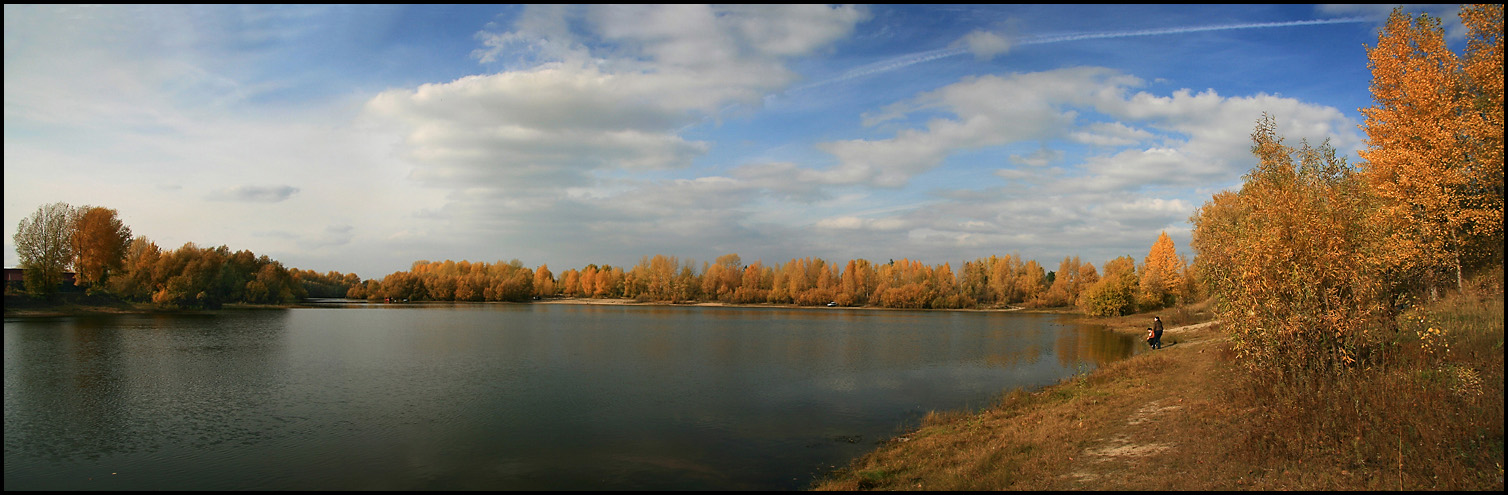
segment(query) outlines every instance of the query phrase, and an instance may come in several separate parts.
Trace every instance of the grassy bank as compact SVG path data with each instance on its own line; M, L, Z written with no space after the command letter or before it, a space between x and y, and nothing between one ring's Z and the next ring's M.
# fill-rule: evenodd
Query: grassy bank
M814 487L821 490L1311 490L1440 489L1501 490L1503 486L1503 308L1501 292L1488 299L1456 297L1409 314L1425 327L1450 329L1432 343L1406 326L1392 348L1397 355L1386 369L1359 370L1347 378L1313 386L1302 393L1277 393L1253 385L1236 365L1219 323L1195 323L1197 308L1176 320L1162 313L1170 325L1164 340L1176 344L1112 364L1091 373L1036 392L1013 391L982 413L930 413L918 429L891 440ZM1143 332L1150 314L1107 321L1126 331Z

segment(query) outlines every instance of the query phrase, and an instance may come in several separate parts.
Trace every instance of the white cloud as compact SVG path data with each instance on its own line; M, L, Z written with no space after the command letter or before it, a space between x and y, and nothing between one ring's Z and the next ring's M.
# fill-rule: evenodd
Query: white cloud
M929 120L924 129L904 129L891 139L835 141L820 144L819 148L835 156L840 165L820 173L822 181L834 184L865 184L883 187L899 187L905 185L915 176L939 166L947 156L958 151L1030 140L1041 140L1060 136L1072 128L1077 114L1069 106L1083 105L1127 85L1139 84L1139 80L1103 68L1074 68L1007 76L984 76L968 79L887 108L885 117L870 122L881 121L924 110L942 110L956 117Z
M973 31L964 37L961 41L978 60L988 60L1008 51L1011 46L1010 41L999 35L986 31Z
M432 185L513 188L525 184L535 192L591 185L594 172L630 169L671 169L685 166L707 150L707 143L689 141L677 134L681 128L717 113L730 102L757 106L762 96L789 83L795 77L781 64L784 58L813 52L850 32L865 15L860 8L813 6L749 6L718 8L695 5L604 5L579 8L529 7L510 33L483 35L490 50L478 54L483 61L496 60L499 49L522 43L535 50L543 63L527 68L384 92L367 104L372 114L408 124L405 155L417 166L413 177ZM611 48L590 49L575 40L582 35L609 40ZM587 26L591 32L577 33L570 27Z
M1050 149L1044 145L1037 150L1027 155L1011 155L1009 159L1011 163L1026 165L1039 168L1044 167L1058 161L1062 160L1064 155L1062 151Z
M243 185L215 191L206 199L217 201L232 201L266 203L275 203L284 201L291 197L298 192L299 188L285 185L279 186L267 186Z
M979 158L960 158L967 151L1003 150L1009 144L1036 141L1041 148L1029 154L1004 154L1005 162L1024 167L993 170L1007 186L981 189L977 184L943 184L933 195L941 200L903 211L865 215L841 214L822 218L813 225L814 237L844 233L900 253L924 253L945 258L976 252L983 256L1002 246L1032 246L1032 257L1080 253L1088 260L1118 256L1109 246L1150 245L1160 231L1183 235L1177 242L1187 243L1187 219L1208 196L1201 187L1236 179L1255 163L1248 150L1251 128L1264 111L1277 117L1281 133L1294 142L1306 138L1313 143L1330 136L1341 153L1360 143L1354 122L1333 108L1270 95L1226 97L1211 91L1178 90L1167 96L1131 91L1141 81L1105 68L1077 68L1000 77L990 76L968 79L890 106L865 123L904 122L911 114L942 114L914 127L897 130L892 138L826 142L818 146L838 159L839 165L824 170L785 164L782 172L801 181L836 186L901 187L942 166L953 170L979 166ZM1098 145L1070 155L1048 149L1049 142L1082 142ZM855 246L846 252L867 251Z
M528 6L508 31L479 33L485 47L472 54L484 63L501 63L508 67L500 72L384 92L367 102L368 117L395 124L404 137L398 151L413 165L412 179L451 191L448 205L432 212L435 226L459 243L481 245L495 239L529 238L531 244L561 246L587 239L621 244L624 251L643 252L679 240L684 244L737 244L716 240L733 237L748 243L765 228L748 214L764 190L786 198L816 199L812 188L791 184L776 165L749 165L732 169L727 176L653 179L690 166L711 144L684 138L683 131L738 105L757 107L763 97L789 85L797 76L784 65L793 57L812 54L849 35L867 15L863 8L804 5L708 7L699 5Z
M1095 123L1088 126L1083 130L1071 133L1070 138L1075 141L1098 146L1126 146L1135 144L1154 138L1153 134L1144 130L1133 128L1121 122L1109 122L1107 123Z

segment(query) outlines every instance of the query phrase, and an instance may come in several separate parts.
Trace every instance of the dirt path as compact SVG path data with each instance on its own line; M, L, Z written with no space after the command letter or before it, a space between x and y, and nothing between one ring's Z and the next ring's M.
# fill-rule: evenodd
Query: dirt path
M1210 431L1209 414L1220 408L1217 389L1222 380L1213 379L1218 373L1215 344L1225 339L1211 331L1216 321L1165 330L1164 341L1175 342L1153 353L1165 353L1159 361L1160 367L1147 374L1147 383L1122 394L1136 407L1122 419L1106 426L1051 488L1087 490L1184 490L1231 485L1205 474L1215 466L1204 465L1219 433Z

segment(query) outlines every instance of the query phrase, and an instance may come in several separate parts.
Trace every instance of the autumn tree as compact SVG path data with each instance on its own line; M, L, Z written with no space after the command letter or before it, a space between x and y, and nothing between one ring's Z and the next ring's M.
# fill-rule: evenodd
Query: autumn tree
M1079 295L1086 285L1083 271L1084 265L1076 255L1064 258L1055 274L1054 280L1043 296L1042 305L1052 307L1073 306L1076 302ZM1092 266L1089 267L1092 272Z
M483 299L487 301L505 301L520 302L529 300L534 292L533 284L534 276L533 271L523 267L515 261L506 264L502 263L493 264L479 272L473 267L473 274L481 280L485 280L487 286L482 290Z
M110 278L109 283L111 289L117 296L132 300L148 300L155 289L156 277L154 269L163 253L161 248L144 236L136 236L132 240L125 253L120 274Z
M1015 292L1020 301L1029 306L1040 306L1044 305L1041 298L1047 287L1045 270L1034 260L1028 260L1018 269L1014 278Z
M1468 143L1468 154L1477 158L1469 170L1470 182L1484 187L1482 211L1495 212L1496 216L1489 215L1480 221L1498 225L1497 240L1501 241L1501 233L1504 175L1503 135L1504 127L1504 72L1502 38L1504 33L1504 6L1500 4L1465 5L1460 15L1469 32L1466 50L1465 70L1468 92L1473 101L1467 114L1466 137ZM1484 242L1497 246L1496 261L1502 263L1502 242L1495 242L1490 236Z
M760 303L769 301L769 293L774 284L774 270L770 267L764 266L759 259L744 267L744 272L740 278L741 283L734 293L733 302L738 303Z
M594 288L593 297L604 298L614 298L623 297L623 287L626 276L624 269L620 267L607 265L603 265L596 279L596 283Z
M1362 109L1368 148L1362 151L1364 177L1380 200L1376 222L1390 231L1388 263L1405 276L1432 288L1446 277L1452 277L1458 290L1463 287L1464 272L1477 262L1502 262L1503 181L1502 136L1502 5L1463 8L1462 17L1470 32L1468 60L1464 62L1446 47L1439 19L1423 14L1415 18L1395 8L1382 30L1377 45L1367 49L1375 106Z
M545 264L541 264L535 271L533 284L535 297L553 297L556 293L556 283L553 275Z
M56 293L59 284L63 282L64 272L68 269L74 258L71 239L74 228L74 208L65 203L59 202L39 207L31 216L22 219L13 238L24 274L27 292L36 297L50 296Z
M309 297L318 298L335 298L348 297L352 288L361 285L362 279L354 273L346 274L335 271L330 271L323 274L307 269L290 269L289 273L299 285L303 287Z
M702 279L702 292L705 298L723 301L731 301L735 290L740 286L743 269L739 255L735 254L727 254L717 258L714 264L709 265L703 270Z
M102 288L108 276L121 268L126 249L131 241L131 231L117 216L116 210L100 207L86 206L75 210L70 243L74 255L73 264L76 274L75 284L83 286L90 286L91 291Z
M960 289L960 280L954 273L949 262L934 268L931 285L932 291L932 298L928 306L935 309L955 309L975 306L977 303L971 298L962 293Z
M876 268L872 263L865 259L857 259L848 261L840 276L840 286L834 302L844 306L858 306L868 304L878 284Z
M1021 263L1018 258L1012 255L1006 255L1002 257L991 256L988 261L989 273L988 283L990 288L993 301L1005 304L1020 303L1021 299L1018 285L1015 280L1017 274L1020 270Z
M1305 143L1296 149L1283 144L1273 119L1265 114L1254 129L1252 150L1259 164L1247 174L1239 192L1218 193L1194 214L1193 248L1199 253L1195 263L1214 297L1214 311L1232 333L1232 344L1239 360L1258 375L1280 380L1309 375L1297 371L1341 370L1361 359L1363 348L1379 342L1389 308L1381 261L1393 246L1382 243L1380 231L1368 220L1374 202L1362 179L1326 142L1315 148Z
M972 299L980 304L993 304L996 299L989 284L990 276L990 265L987 259L980 259L973 261L966 261L960 266L959 283L959 290L961 294Z
M1176 250L1173 242L1164 230L1153 244L1144 262L1139 282L1138 305L1145 309L1151 309L1171 306L1177 301L1182 285L1181 274L1184 269L1183 263Z
M1136 296L1138 291L1139 279L1136 273L1134 258L1123 256L1107 262L1104 266L1105 274L1082 293L1079 300L1079 308L1084 313L1093 316L1119 316L1137 311Z

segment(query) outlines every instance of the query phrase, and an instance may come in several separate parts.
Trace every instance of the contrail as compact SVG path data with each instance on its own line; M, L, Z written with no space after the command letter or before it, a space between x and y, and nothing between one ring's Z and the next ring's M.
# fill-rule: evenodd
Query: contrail
M795 88L789 91L799 91L871 75L897 70L915 64L968 53L968 49L960 48L948 48L915 53L863 66L847 71L836 77L812 83Z
M1167 28L1127 31L1046 36L1041 36L1015 41L1012 45L1034 45L1095 39L1103 39L1178 34L1211 31L1289 27L1313 25L1370 22L1372 20L1361 16L1331 19L1234 24ZM787 92L795 92L895 70L920 63L969 53L968 48L959 48L939 49L909 54L852 69L832 78L815 82L794 88Z
M1117 38L1188 33L1210 31L1269 28L1348 23L1371 22L1369 18L1357 17L1346 18L1258 23L1231 24L1223 25L1184 27L1101 33L1096 33L1050 36L1041 36L1016 42L1017 45L1029 45L1095 39Z

